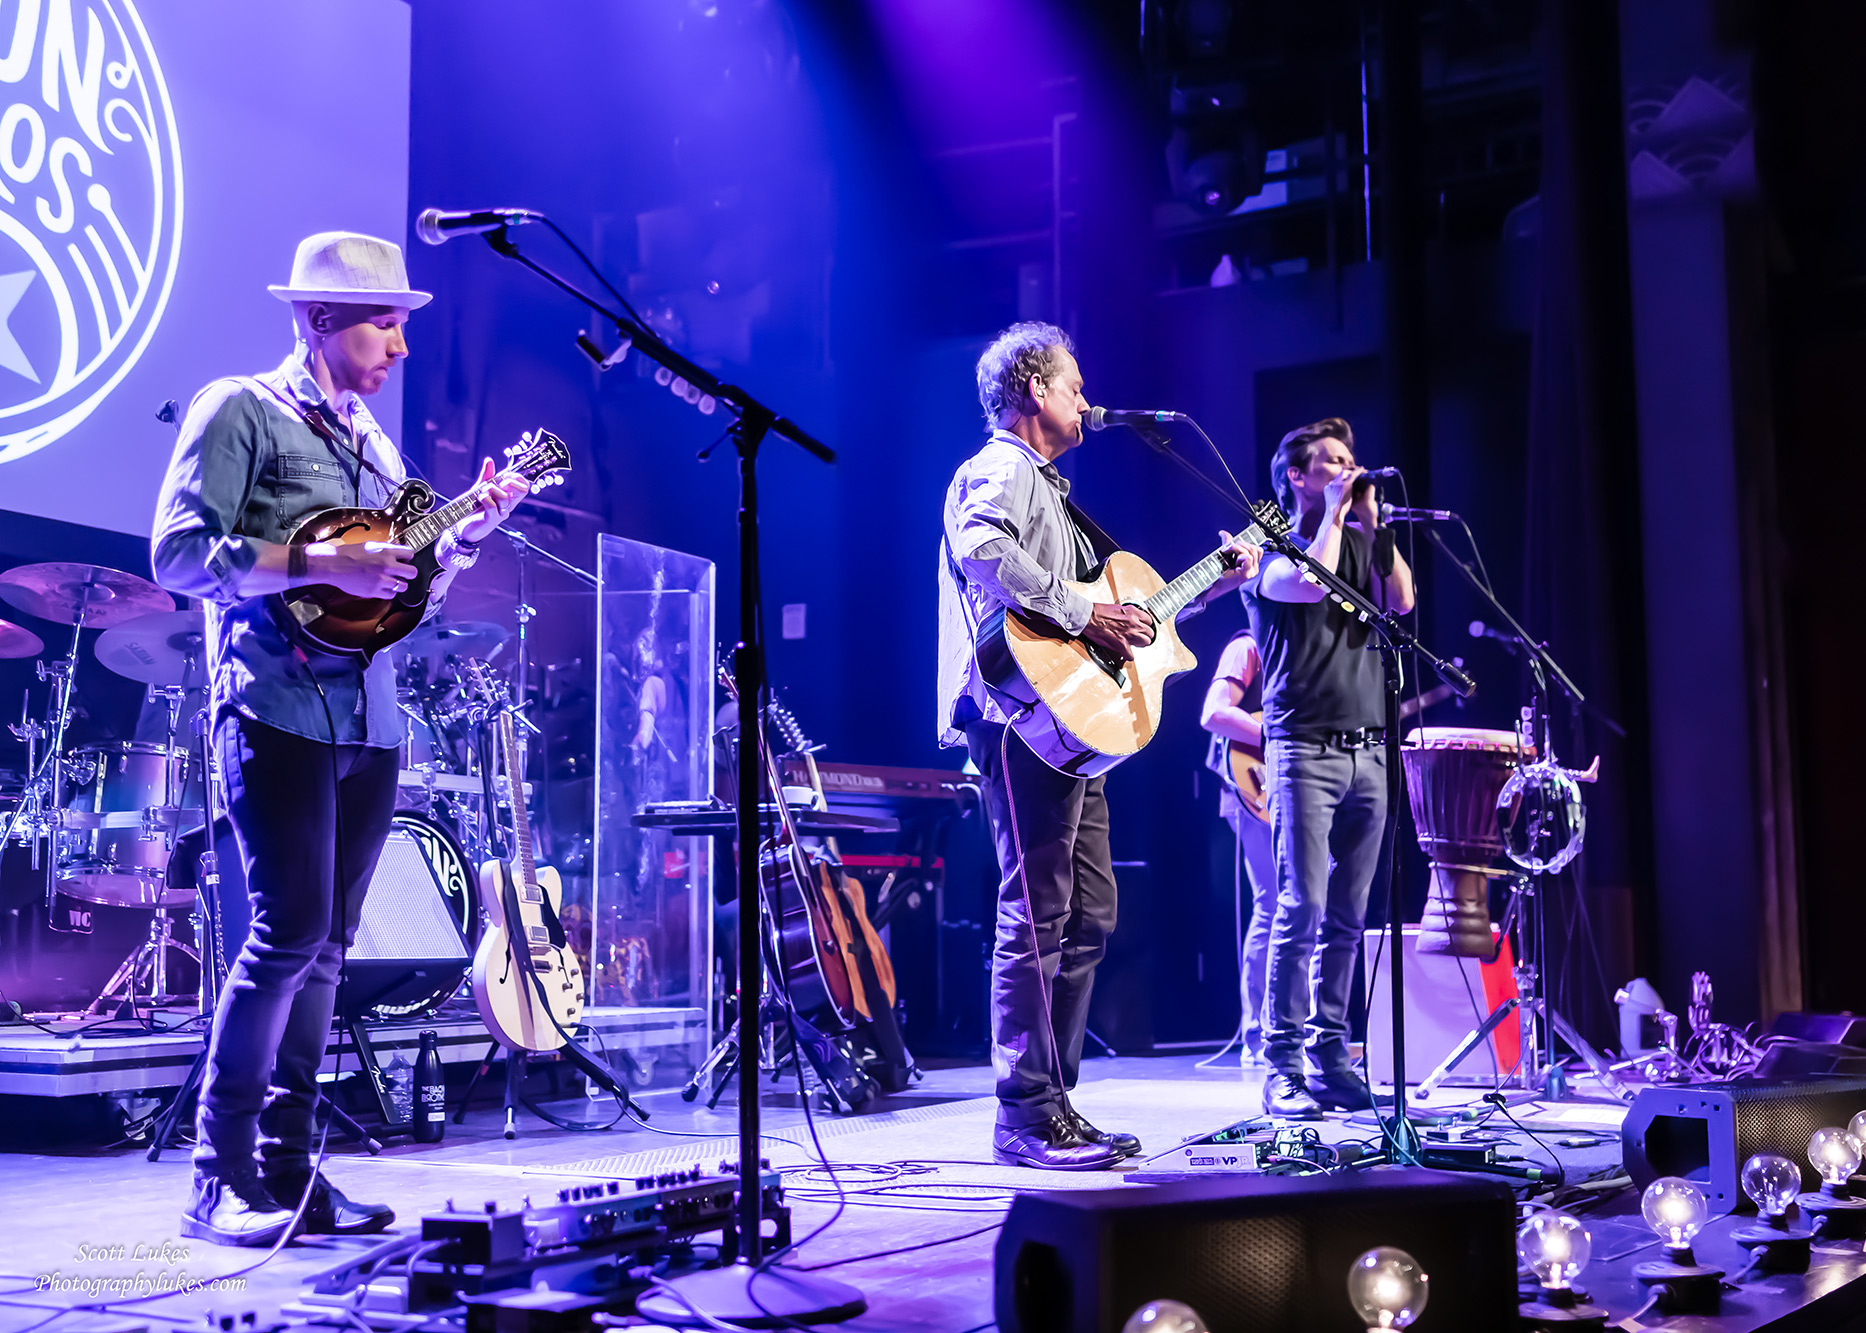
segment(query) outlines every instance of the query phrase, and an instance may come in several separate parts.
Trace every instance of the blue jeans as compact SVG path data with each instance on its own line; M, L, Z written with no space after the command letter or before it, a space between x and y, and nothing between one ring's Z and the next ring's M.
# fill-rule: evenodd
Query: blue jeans
M1270 937L1277 899L1277 887L1272 828L1246 812L1234 811L1225 816L1239 844L1250 913L1243 933L1240 984L1243 1020L1242 1043L1246 1056L1259 1056L1263 1051Z
M251 908L250 929L217 1003L199 1108L194 1167L203 1174L230 1175L250 1170L260 1149L268 1169L303 1170L308 1164L318 1092L317 1074L330 1036L343 948L354 940L366 891L392 821L400 752L356 745L337 746L334 772L331 747L235 716L216 729L219 759ZM340 835L343 855L340 891L336 858ZM266 1115L266 1140L259 1143L261 1109Z
M1387 806L1387 768L1384 748L1342 749L1323 742L1273 739L1267 744L1277 881L1276 911L1271 931L1264 1055L1274 1070L1302 1078L1305 1041L1310 1069L1323 1076L1349 1070L1349 1004L1370 889L1377 868Z

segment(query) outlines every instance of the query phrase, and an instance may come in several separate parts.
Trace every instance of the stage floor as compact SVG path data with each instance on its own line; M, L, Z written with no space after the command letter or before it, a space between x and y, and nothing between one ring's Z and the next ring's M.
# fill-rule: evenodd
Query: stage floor
M992 1327L992 1262L997 1223L1018 1190L1110 1188L1122 1172L1048 1173L990 1165L991 1071L969 1067L931 1071L916 1088L859 1117L814 1116L822 1150L842 1172L848 1203L841 1219L803 1246L794 1263L827 1271L864 1291L870 1310L850 1330L974 1330ZM0 1156L0 1204L7 1219L6 1286L0 1329L27 1329L59 1307L103 1301L118 1293L66 1289L72 1281L213 1279L247 1268L261 1255L181 1238L176 1224L191 1176L185 1150L149 1164L142 1151L25 1143L9 1129L10 1152ZM697 1163L713 1168L731 1152L736 1113L729 1096L711 1113L669 1091L644 1097L657 1127L703 1138L671 1137L629 1124L595 1134L563 1131L522 1113L518 1140L503 1139L498 1105L475 1110L438 1145L396 1144L374 1159L348 1143L333 1144L325 1172L352 1197L390 1202L402 1231L416 1232L423 1212L549 1196L566 1184L628 1177ZM1087 1060L1077 1104L1095 1123L1140 1134L1148 1155L1255 1114L1261 1076L1226 1059L1211 1069L1198 1068L1198 1056ZM295 1241L242 1281L243 1289L176 1294L108 1314L68 1314L51 1326L52 1333L116 1333L135 1328L166 1329L209 1312L235 1316L254 1310L261 1330L319 1272L368 1247L366 1240ZM768 1093L766 1153L784 1174L799 1236L830 1220L836 1192L820 1169L791 1083ZM1560 1152L1571 1182L1612 1175L1619 1160L1616 1105L1579 1101L1516 1112L1528 1125L1567 1137L1594 1126L1605 1140L1592 1149ZM1865 1265L1854 1242L1851 1262L1793 1280L1765 1305L1800 1304L1855 1278ZM1595 1254L1643 1249L1637 1218L1596 1223ZM1672 1326L1736 1331L1766 1326L1762 1307L1743 1318L1741 1295L1727 1299L1724 1318ZM557 1114L606 1121L614 1103L576 1100L552 1104ZM1375 1131L1332 1116L1322 1127L1328 1140L1368 1139ZM1532 1161L1547 1159L1519 1134L1504 1149ZM1740 1250L1708 1245L1709 1262L1730 1264ZM1626 1302L1605 1297L1617 1319L1637 1308L1629 1287ZM1433 1105L1472 1100L1477 1092L1445 1090ZM60 1284L53 1291L34 1291L48 1274ZM910 1253L866 1257L918 1245Z

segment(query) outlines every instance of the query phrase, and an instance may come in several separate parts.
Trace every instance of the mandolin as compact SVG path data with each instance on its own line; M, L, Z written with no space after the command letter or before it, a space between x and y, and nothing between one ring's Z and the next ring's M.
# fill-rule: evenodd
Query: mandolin
M424 481L408 480L397 489L389 504L381 508L329 508L310 514L292 531L287 544L386 542L409 546L417 575L397 598L359 598L327 583L297 587L266 598L273 617L286 637L307 650L368 661L415 629L426 614L432 584L441 571L437 554L438 540L452 527L473 515L479 503L479 487L437 509L435 492ZM516 474L537 488L558 480L572 466L564 441L539 428L508 449L506 475Z
M1227 740L1226 762L1231 784L1245 810L1262 823L1269 824L1272 820L1269 804L1269 784L1263 747L1234 740ZM1450 685L1442 684L1416 697L1402 700L1400 710L1402 720L1453 696L1455 692ZM1260 710L1252 715L1261 727L1263 715ZM1461 667L1462 659L1455 659Z
M1157 731L1165 681L1196 666L1196 659L1180 639L1174 622L1178 612L1219 579L1235 560L1221 547L1169 583L1137 556L1121 550L1110 555L1090 582L1063 582L1092 602L1137 605L1149 611L1157 634L1150 644L1134 648L1131 660L1064 630L1048 620L1001 608L981 622L975 643L975 658L985 683L1007 704L1012 727L1038 758L1071 777L1090 778L1107 772L1148 744ZM1287 520L1271 505L1253 506L1257 520L1239 536L1250 545L1263 544L1266 532L1279 536L1288 530Z
M471 988L476 1007L490 1034L507 1048L537 1051L555 1050L565 1045L570 1029L579 1021L583 1000L583 973L559 919L563 891L555 869L535 864L512 712L507 706L504 684L477 658L468 663L469 674L485 706L497 712L499 740L509 789L514 853L510 859L486 861L480 872L481 904L488 921L472 961Z

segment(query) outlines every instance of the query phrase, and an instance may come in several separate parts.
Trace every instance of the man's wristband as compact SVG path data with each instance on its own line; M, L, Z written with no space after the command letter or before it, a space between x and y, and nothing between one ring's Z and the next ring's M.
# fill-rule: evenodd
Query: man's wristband
M288 546L287 567L288 578L295 583L307 578L309 574L309 566L308 549L299 543Z
M1383 579L1393 573L1395 566L1396 542L1394 530L1389 526L1377 527L1373 535L1372 562L1375 570Z
M441 554L443 563L455 571L463 571L473 565L477 560L479 551L479 543L471 542L460 536L457 531L450 531L444 541L444 548Z

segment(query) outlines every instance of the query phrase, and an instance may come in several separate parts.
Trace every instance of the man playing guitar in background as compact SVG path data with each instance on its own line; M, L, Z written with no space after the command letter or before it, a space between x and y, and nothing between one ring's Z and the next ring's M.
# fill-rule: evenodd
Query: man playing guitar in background
M1263 675L1260 648L1249 630L1241 629L1226 643L1212 676L1201 711L1200 725L1212 735L1208 765L1220 777L1220 813L1234 834L1243 877L1235 889L1249 888L1250 915L1243 927L1240 956L1241 1030L1241 1063L1247 1066L1261 1065L1270 928L1277 900L1271 828L1264 815L1246 806L1247 799L1267 801L1268 791L1241 792L1231 776L1231 760L1234 747L1246 747L1256 753L1248 760L1256 771L1264 774L1262 716Z
M299 344L275 371L219 380L197 395L181 431L161 493L152 540L153 569L164 588L206 601L215 745L251 902L251 930L220 994L200 1099L193 1191L182 1218L181 1233L229 1244L267 1245L278 1239L303 1201L303 1231L327 1233L379 1232L394 1220L387 1206L354 1203L325 1181L312 1160L318 1070L331 1028L342 955L357 930L364 895L393 816L402 732L392 661L384 654L370 662L301 650L275 622L264 598L291 588L328 584L359 598L395 597L416 575L409 548L385 543L287 545L298 522L326 507L384 505L405 477L399 453L363 405L407 352L403 322L431 296L409 290L400 247L370 236L337 232L312 235L298 246L290 285L268 289L292 306ZM430 608L527 491L523 479L494 473L489 460L482 469L477 512L441 540Z

